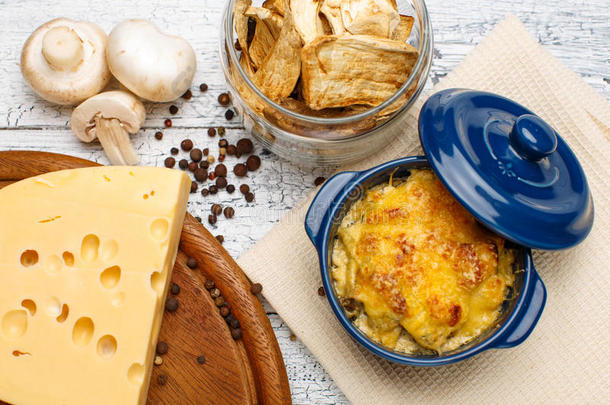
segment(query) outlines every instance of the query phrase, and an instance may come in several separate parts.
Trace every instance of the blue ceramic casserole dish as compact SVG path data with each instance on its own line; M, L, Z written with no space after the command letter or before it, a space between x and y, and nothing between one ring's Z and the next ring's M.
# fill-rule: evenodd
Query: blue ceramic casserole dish
M559 135L530 111L507 99L489 93L452 89L436 93L425 104L420 115L419 129L424 150L432 157L413 156L391 161L361 172L342 172L328 179L313 200L305 219L305 230L318 252L322 281L330 305L338 320L354 340L376 355L391 361L411 366L437 366L455 363L492 348L510 348L520 344L531 334L543 311L547 295L545 286L534 266L530 247L553 249L570 247L584 239L592 227L593 205L584 174L577 160ZM515 283L509 290L496 324L475 339L456 349L439 355L408 354L392 350L371 340L350 321L336 294L330 269L333 243L342 220L354 202L358 201L368 189L393 178L408 178L411 169L432 168L456 198L484 225L507 239L506 243L517 252L514 268ZM510 226L494 209L508 203L511 207L511 215L519 211L531 214L535 208L541 209L538 221L523 242L519 218L515 218L516 227L511 234ZM536 156L523 152L549 141L547 151ZM456 171L468 174L457 178L459 185L451 185L451 178L456 179ZM552 223L552 234L544 234L545 223ZM455 191L461 187L472 195L461 195ZM476 125L472 123L472 115L483 119ZM483 187L478 184L484 176L489 179ZM488 195L489 189L501 196ZM553 181L544 180L549 172ZM467 129L458 128L468 122ZM562 225L566 232L557 232ZM531 145L516 145L515 141ZM480 213L486 209L490 216ZM512 173L505 169L511 167L512 158ZM528 205L520 209L517 204ZM557 207L554 213L549 207Z

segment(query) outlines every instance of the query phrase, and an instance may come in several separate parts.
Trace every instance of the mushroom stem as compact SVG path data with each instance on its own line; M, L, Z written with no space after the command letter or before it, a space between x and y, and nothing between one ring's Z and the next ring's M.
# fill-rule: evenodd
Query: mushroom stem
M111 118L107 119L96 115L95 120L96 134L106 154L112 165L134 165L139 162L139 158L132 146L128 133L123 127L118 119Z
M42 52L47 63L57 70L62 71L66 71L75 68L83 61L84 55L83 42L76 32L68 27L64 26L58 26L51 29L44 35L42 45Z

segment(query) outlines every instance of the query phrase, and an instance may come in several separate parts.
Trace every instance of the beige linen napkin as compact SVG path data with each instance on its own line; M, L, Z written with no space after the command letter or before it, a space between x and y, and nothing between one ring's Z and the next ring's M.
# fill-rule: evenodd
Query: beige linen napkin
M353 341L336 320L325 298L319 297L316 292L321 283L317 254L304 232L303 220L312 196L288 213L272 231L239 259L240 265L252 279L263 284L266 298L294 332L319 360L348 398L354 404L425 403L468 403L479 401L504 403L525 402L606 402L610 396L610 293L610 104L537 44L516 17L509 17L472 51L458 68L441 81L434 91L451 87L463 87L495 92L522 103L548 121L570 145L584 167L595 202L595 222L593 230L584 243L570 250L557 252L535 251L535 264L548 290L547 305L536 329L523 344L513 349L491 350L460 363L437 368L418 368L396 365L370 354ZM417 131L417 117L424 98L410 112L411 118L402 136L370 160L349 168L362 169L399 157L421 153Z

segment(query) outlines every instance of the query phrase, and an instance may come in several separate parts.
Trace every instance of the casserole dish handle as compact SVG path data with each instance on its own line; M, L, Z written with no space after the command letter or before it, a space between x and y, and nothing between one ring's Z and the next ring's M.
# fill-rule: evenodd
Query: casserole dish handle
M337 198L345 189L348 186L360 175L360 172L350 171L339 173L333 176L324 183L315 197L306 215L305 222L305 229L312 243L318 248L321 246L324 239L323 230L330 219L330 212L337 203Z
M530 261L531 271L530 285L528 289L530 291L520 310L518 317L515 321L514 325L502 335L494 346L496 348L510 348L521 344L531 333L534 329L543 311L546 302L547 294L545 286L540 277L535 269L530 255L528 259Z

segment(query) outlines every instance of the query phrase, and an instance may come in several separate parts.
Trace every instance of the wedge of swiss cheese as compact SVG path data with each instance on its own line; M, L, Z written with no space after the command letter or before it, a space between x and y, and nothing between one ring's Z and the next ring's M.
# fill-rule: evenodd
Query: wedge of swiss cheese
M19 405L145 404L156 343L161 323L166 292L176 256L190 188L190 178L180 171L157 168L133 167L97 167L54 172L24 180L0 190L0 400Z

